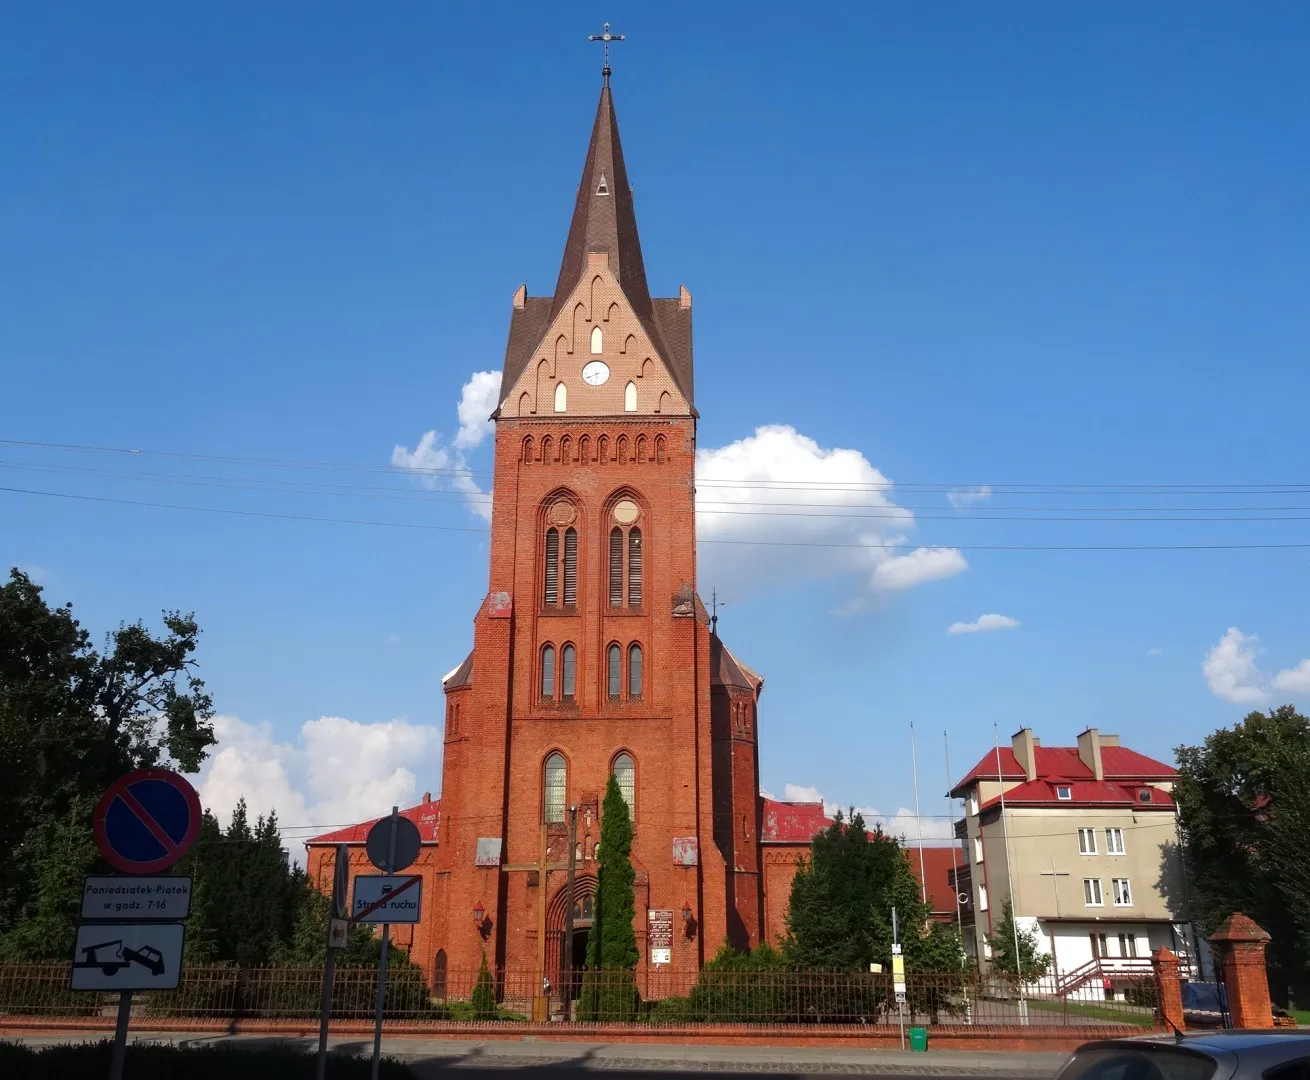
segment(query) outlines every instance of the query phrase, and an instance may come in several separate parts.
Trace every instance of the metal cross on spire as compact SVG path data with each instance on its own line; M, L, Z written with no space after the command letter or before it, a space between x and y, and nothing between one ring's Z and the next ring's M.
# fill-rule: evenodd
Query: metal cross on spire
M603 27L603 33L599 35L589 35L588 41L603 43L603 67L602 71L605 85L608 86L611 73L610 62L610 43L625 40L624 35L611 33L610 25L607 21Z

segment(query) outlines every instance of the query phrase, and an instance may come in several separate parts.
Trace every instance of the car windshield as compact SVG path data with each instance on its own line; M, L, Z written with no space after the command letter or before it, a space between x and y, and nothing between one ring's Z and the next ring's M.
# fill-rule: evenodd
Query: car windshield
M1165 1047L1117 1047L1092 1049L1078 1052L1059 1075L1059 1080L1211 1080L1217 1069L1217 1061L1200 1053Z

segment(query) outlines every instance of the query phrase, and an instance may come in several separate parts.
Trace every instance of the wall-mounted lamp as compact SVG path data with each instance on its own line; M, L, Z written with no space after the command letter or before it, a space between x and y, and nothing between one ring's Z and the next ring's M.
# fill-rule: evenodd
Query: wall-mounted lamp
M473 921L479 933L485 938L488 932L487 923L487 913L480 901L474 908L472 912Z
M685 935L689 938L694 937L696 932L696 925L693 910L688 902L684 902L681 912L684 924Z

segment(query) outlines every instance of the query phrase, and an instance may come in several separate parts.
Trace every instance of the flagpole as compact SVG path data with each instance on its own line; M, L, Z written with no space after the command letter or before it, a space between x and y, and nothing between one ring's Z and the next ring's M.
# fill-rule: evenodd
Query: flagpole
M921 876L921 894L923 903L927 903L926 873L923 847L922 826L920 814L919 791L917 772L917 756L914 723L910 721L910 730L912 761L912 769L914 784L916 828Z
M997 726L994 722L994 744L1000 794L1001 820L1007 866L1007 885L1013 934L1020 1009L1020 1023L1028 1024L1027 1002L1024 993L1024 985L1021 962L1017 924L1017 917L1015 913L1011 852L1009 840L1008 825L1006 820L1005 791L999 748L999 732Z
M955 903L957 919L957 929L963 948L963 940L962 917L958 874L959 866L959 843L957 837L952 842L953 864L955 875L954 881ZM948 806L948 819L954 831L954 808L951 792L953 783L949 760L948 732L944 729L943 734L944 758L947 780L946 794Z

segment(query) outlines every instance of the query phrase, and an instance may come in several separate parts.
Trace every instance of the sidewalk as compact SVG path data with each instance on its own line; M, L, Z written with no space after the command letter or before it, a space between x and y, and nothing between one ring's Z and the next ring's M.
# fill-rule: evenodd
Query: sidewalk
M855 1075L907 1075L1005 1077L1044 1080L1053 1076L1069 1055L1060 1053L868 1050L814 1048L669 1044L605 1044L523 1040L507 1041L392 1036L383 1039L383 1054L415 1066L420 1073L434 1075L444 1069L517 1069L659 1071L801 1075L832 1073ZM248 1035L133 1032L132 1041L188 1045L224 1045L253 1048L275 1044L314 1049L315 1039ZM15 1040L32 1046L98 1040L99 1034L70 1033L66 1035L25 1036ZM371 1053L371 1039L333 1037L328 1042L334 1051L363 1055Z

